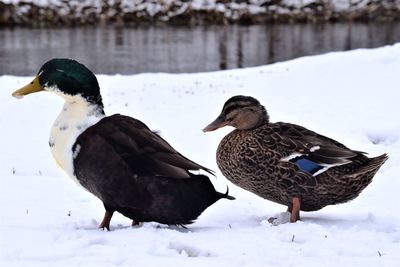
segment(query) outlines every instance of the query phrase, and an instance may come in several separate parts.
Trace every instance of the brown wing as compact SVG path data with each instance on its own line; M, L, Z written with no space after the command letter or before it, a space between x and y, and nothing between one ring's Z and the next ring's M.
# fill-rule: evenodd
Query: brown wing
M339 165L351 162L351 159L357 156L365 153L363 152L352 150L340 143L332 139L319 134L298 125L286 123L276 123L278 131L276 134L279 135L281 145L283 145L291 148L293 154L305 155L307 159L318 164L327 165Z

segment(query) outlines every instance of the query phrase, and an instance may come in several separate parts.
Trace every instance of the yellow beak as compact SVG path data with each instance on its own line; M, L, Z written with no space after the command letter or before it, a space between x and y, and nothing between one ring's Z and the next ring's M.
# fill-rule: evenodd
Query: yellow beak
M39 82L39 78L36 76L32 82L25 86L19 89L12 93L12 96L16 98L21 98L26 95L44 90L43 87L44 86L41 86Z

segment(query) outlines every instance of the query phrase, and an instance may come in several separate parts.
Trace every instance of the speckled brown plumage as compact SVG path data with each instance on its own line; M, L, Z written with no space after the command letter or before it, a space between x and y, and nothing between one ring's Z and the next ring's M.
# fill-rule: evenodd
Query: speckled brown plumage
M313 211L318 210L328 205L343 203L356 198L360 193L368 185L379 168L388 159L386 154L373 158L366 157L363 152L351 150L334 140L297 125L282 122L270 123L264 107L254 98L241 96L236 96L227 101L219 118L204 129L207 131L214 130L222 126L231 125L237 128L223 138L217 149L217 163L224 176L235 184L268 200L288 206L290 211L294 198L299 198L301 202L300 209L304 211ZM301 158L305 159L321 169L317 171L306 171L301 163L296 161ZM244 121L255 121L252 125L242 126ZM263 119L248 119L253 116ZM326 171L322 166L329 166ZM242 114L247 114L245 120Z
M266 199L285 205L290 205L292 196L299 196L302 200L301 210L308 211L318 210L328 205L343 203L355 198L371 181L375 173L386 158L386 154L372 159L360 154L351 163L334 167L316 176L300 170L293 162L279 160L300 148L296 144L296 139L302 136L290 136L290 131L305 134L312 134L322 139L326 142L330 142L331 140L318 135L299 126L280 123L269 123L252 130L235 130L223 138L217 150L217 163L223 174L233 183Z

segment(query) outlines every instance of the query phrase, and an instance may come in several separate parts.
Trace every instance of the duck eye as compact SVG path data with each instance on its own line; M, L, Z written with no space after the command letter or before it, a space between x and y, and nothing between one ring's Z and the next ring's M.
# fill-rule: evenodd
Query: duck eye
M230 122L234 120L233 119L237 116L235 115L233 115L226 118L226 120Z

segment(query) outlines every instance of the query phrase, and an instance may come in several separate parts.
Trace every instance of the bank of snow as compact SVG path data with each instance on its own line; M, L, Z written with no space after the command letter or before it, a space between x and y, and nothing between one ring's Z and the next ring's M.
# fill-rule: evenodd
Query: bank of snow
M246 24L263 24L267 22L286 22L345 21L390 21L399 19L400 0L362 0L358 1L342 0L323 1L319 0L234 0L229 1L207 0L165 0L161 1L151 0L122 0L118 1L110 0L72 0L68 1L60 0L1 0L0 5L0 26L49 26L91 25L96 24L136 25L142 23L147 24L156 22L186 25L239 23Z
M112 232L103 232L96 229L104 212L100 201L69 180L52 159L48 147L49 130L62 105L62 100L53 95L42 93L28 96L22 100L13 99L10 92L30 81L32 77L0 76L0 211L0 266L235 266L396 266L400 260L400 213L396 203L399 186L400 134L399 106L400 92L400 45L376 49L337 53L299 59L262 67L211 73L187 74L144 74L132 76L98 76L108 114L121 113L141 119L153 129L158 130L178 150L193 160L216 170L215 151L219 141L230 129L204 134L200 130L218 115L224 102L234 94L254 95L267 107L272 121L288 121L302 125L339 140L354 149L366 151L372 156L387 152L390 158L378 173L369 187L355 200L346 204L328 207L316 212L302 214L303 221L274 227L265 222L266 218L285 210L285 207L261 199L231 184L218 172L213 182L220 192L228 184L235 201L222 200L205 211L196 222L186 230L150 223L136 229L129 228L130 221L122 216L115 216L112 221Z

